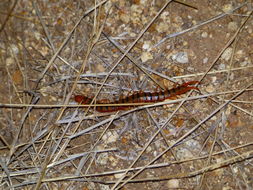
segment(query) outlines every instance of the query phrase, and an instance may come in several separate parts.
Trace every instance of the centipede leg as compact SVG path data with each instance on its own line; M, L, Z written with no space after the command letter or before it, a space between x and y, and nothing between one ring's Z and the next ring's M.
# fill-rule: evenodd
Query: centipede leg
M182 86L188 87L190 85L194 85L199 83L199 81L188 81L190 82L183 83Z

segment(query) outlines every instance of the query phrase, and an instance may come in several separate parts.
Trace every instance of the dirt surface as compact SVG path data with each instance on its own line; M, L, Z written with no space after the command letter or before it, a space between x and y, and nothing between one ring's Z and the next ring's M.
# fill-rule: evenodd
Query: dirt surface
M80 189L85 190L100 189L104 190L115 189L155 189L159 190L176 189L226 189L253 189L252 167L253 147L253 44L253 31L252 2L239 0L202 0L170 2L162 0L90 1L55 1L1 0L0 5L0 143L1 189ZM136 106L129 106L115 112L98 112L96 107L85 105L80 106L74 100L75 95L81 95L95 99L94 103L112 103L103 109L110 110L116 102L134 94L138 96L147 92L160 92L167 89L176 88L190 81L199 81L198 90L175 94L167 101ZM129 97L127 103L132 103Z

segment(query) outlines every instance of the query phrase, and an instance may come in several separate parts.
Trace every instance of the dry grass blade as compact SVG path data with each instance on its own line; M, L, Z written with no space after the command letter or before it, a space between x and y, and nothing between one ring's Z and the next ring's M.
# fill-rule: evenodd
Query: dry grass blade
M90 13L96 9L100 6L107 2L109 0L105 0L103 1L97 5L84 13L83 15L78 21L69 33L67 37L65 39L61 45L54 54L43 71L42 71L37 80L36 85L37 83L35 90L38 87L39 83L43 78L46 73L53 63L58 55L61 51L63 48L67 43L71 37L73 33L83 19L85 17Z
M248 88L252 85L253 85L253 83L252 83L232 97L229 101L221 105L209 115L194 127L185 134L178 139L165 150L151 161L145 166L140 170L130 177L124 182L119 186L119 188L121 187L129 181L139 174L149 165L153 163L168 151L178 143L184 139L197 129L204 123L212 117L217 113L223 108L229 104L230 102L231 101L240 95ZM151 140L153 140L152 138Z
M0 74L1 81L0 90L0 188L5 189L129 189L133 190L146 189L238 189L252 189L251 175L253 171L253 141L252 124L253 118L252 35L253 31L252 18L252 7L250 3L238 0L230 1L218 1L198 0L192 2L167 0L153 1L138 0L122 1L99 0L91 1L31 1L1 0L0 5Z
M6 17L2 25L1 24L0 33L4 30L4 29L6 25L12 14L12 13L14 10L18 2L18 0L15 0L13 4Z
M203 22L192 27L182 31L178 32L168 35L156 44L154 47L156 47L160 45L164 42L170 38L174 38L175 37L183 34L187 32L189 32L196 29L201 26L208 24L218 19L223 18L223 17L228 15L232 13L238 9L239 9L247 4L248 3L244 3L238 6L226 13L223 13L214 17Z

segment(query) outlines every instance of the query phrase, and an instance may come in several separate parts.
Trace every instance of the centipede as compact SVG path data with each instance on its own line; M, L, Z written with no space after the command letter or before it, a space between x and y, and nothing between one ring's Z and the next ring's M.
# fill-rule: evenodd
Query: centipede
M152 103L161 102L167 99L175 99L180 95L187 93L189 91L194 89L199 91L199 90L196 86L192 86L199 83L199 81L189 81L170 89L161 90L152 92L139 91L135 92L132 94L119 99L115 101L109 101L108 99L95 101L98 104L115 104L115 106L97 106L95 107L96 111L101 112L115 112L117 111L130 109L134 106L128 106L130 105L125 106L119 105L121 106L117 106L117 104L136 103ZM75 102L82 104L87 105L91 104L93 98L88 97L83 95L75 95L74 98Z

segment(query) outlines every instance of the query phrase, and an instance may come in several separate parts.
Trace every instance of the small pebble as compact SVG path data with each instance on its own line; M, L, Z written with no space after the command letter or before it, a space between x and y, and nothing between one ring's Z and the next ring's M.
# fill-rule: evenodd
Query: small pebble
M218 68L220 69L218 70L224 70L226 67L226 65L222 63L223 64L219 64Z
M228 29L232 31L236 31L238 27L237 23L235 22L230 22L228 25Z
M153 55L149 52L143 52L141 56L141 60L143 63L149 60L153 59Z
M110 186L109 185L99 184L100 188L98 189L103 190L110 190Z
M236 58L239 59L244 57L245 56L245 52L244 54L243 50L238 50L235 54Z
M166 32L168 31L170 26L166 23L164 22L160 22L157 26L156 24L156 28L157 32L161 33Z
M168 11L164 11L161 15L160 18L164 20L166 20L166 23L168 21L169 17L169 12Z
M10 57L9 56L6 60L6 66L10 66L15 63L14 59Z
M149 147L147 147L146 152L148 153L152 151L152 149L149 145Z
M116 131L111 132L111 131L107 132L102 138L102 139L106 144L116 142L119 137L119 136Z
M151 42L149 41L145 41L142 47L144 50L148 50L150 47Z
M217 117L215 116L214 116L210 119L213 121L217 121Z
M205 57L203 60L203 64L206 64L208 61L209 60L208 57Z
M228 61L231 57L232 55L233 49L231 48L227 48L223 53L221 56L221 59Z
M213 85L209 85L206 87L206 91L209 93L211 93L215 91L215 89Z
M233 187L225 186L221 189L224 190L232 190L232 188Z
M215 83L217 79L217 77L215 76L210 79L212 79L212 83Z
M176 62L183 63L184 64L189 62L188 56L187 52L179 52L176 54L172 55L172 59L178 61Z
M204 38L207 38L208 37L208 33L207 32L204 32L200 35Z
M202 147L201 146L197 140L191 139L185 142L186 146L194 150L198 150Z
M96 161L96 162L101 165L106 165L108 161L109 157L108 153L103 153L99 154L99 155Z
M120 18L123 22L124 23L128 23L130 20L130 16L127 14L122 14L121 13Z
M176 152L177 157L181 160L193 158L194 157L191 151L186 148L179 148Z
M234 173L238 173L238 167L233 167L233 171Z
M235 76L233 72L232 72L229 77L230 80L233 81Z
M231 11L233 7L232 8L232 4L227 4L223 6L222 9L224 12L228 12Z
M17 55L19 53L19 49L18 48L15 44L11 44L10 47L11 48L13 53Z
M179 188L179 180L177 179L172 179L167 182L167 187L172 189L177 188Z

